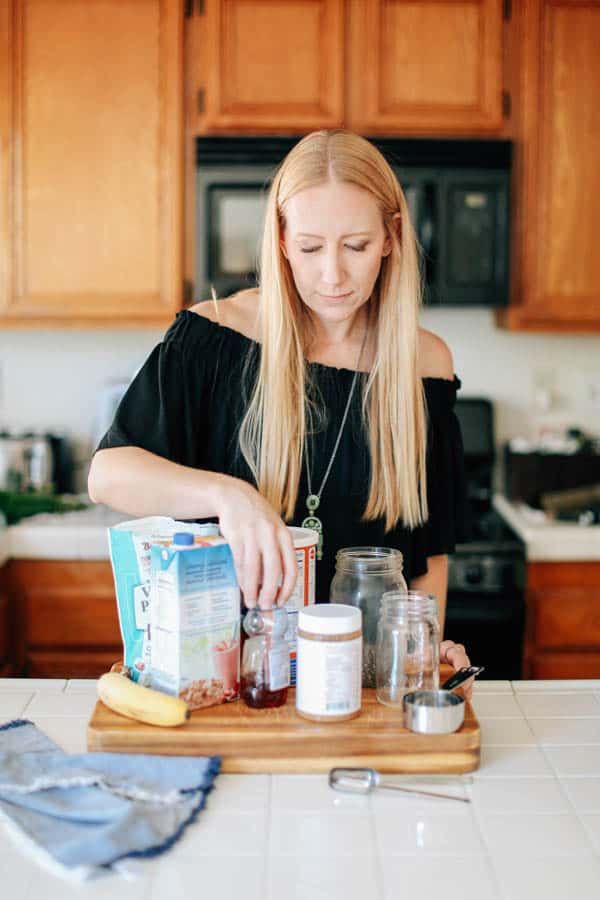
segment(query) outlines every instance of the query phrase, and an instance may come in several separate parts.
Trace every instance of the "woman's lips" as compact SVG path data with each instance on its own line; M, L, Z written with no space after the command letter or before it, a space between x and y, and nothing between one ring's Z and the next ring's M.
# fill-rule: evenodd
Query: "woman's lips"
M337 300L344 299L350 296L352 292L348 292L348 293L337 295L319 294L322 298L330 300Z

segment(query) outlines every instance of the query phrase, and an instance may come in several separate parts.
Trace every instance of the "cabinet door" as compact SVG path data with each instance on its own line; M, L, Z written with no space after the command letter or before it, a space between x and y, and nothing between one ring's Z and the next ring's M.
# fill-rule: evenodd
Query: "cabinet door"
M189 27L188 62L188 124L195 133L308 131L322 127L339 127L343 121L343 72L344 0L205 0L203 13L192 17Z
M113 325L118 320L165 322L171 319L182 296L182 228L183 12L181 0L10 0L0 6L0 325L57 323Z
M526 678L587 678L600 676L600 562L538 562L529 564L527 570L527 633L525 659Z
M351 0L349 62L349 126L360 132L464 134L501 131L503 124L502 101L502 0Z
M17 627L25 671L30 676L68 677L97 676L108 670L112 663L122 658L123 652L111 565L104 561L12 560L9 566L10 585L18 615Z
M10 673L9 659L11 650L11 644L12 630L10 626L10 614L9 597L6 590L4 568L0 568L0 677Z
M529 0L521 6L515 5L515 14L521 18L520 114L515 125L518 136L516 148L516 199L519 205L514 209L515 265L513 306L498 318L502 323L517 329L579 331L600 329L600 255L597 248L597 224L600 218L600 170L597 163L600 153L600 2L596 0Z

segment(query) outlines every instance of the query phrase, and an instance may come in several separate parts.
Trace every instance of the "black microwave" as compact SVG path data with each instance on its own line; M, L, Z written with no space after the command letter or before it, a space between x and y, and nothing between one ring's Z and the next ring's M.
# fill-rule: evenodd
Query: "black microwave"
M425 304L432 306L507 306L509 290L510 189L512 148L511 141L491 139L483 140L370 138L391 164L404 191L415 231L421 245ZM278 165L300 136L294 137L199 137L196 146L196 275L193 295L196 301L210 297L212 286L220 298L256 283L257 262L268 188Z

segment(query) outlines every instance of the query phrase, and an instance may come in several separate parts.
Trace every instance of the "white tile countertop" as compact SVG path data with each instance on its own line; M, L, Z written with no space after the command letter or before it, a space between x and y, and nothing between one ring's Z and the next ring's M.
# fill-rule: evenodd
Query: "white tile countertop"
M7 529L7 556L22 559L79 559L96 560L109 559L107 528L120 522L127 521L129 517L125 514L101 505L96 505L84 510L62 513L43 513L24 519Z
M525 543L527 559L531 561L600 561L600 525L584 526L554 521L545 515L543 511L510 501L502 495L495 495L494 500L494 507L503 517Z
M338 794L329 789L325 775L219 775L205 810L177 844L163 856L145 864L140 879L129 883L114 875L76 887L36 866L0 832L0 864L4 895L12 900L64 900L85 897L118 900L168 900L189 895L226 900L278 900L283 896L301 900L398 900L413 897L423 900L462 900L470 896L483 900L597 900L600 895L600 681L564 681L477 682L473 702L482 728L482 767L470 776L449 776L425 785L470 794L471 804L381 792L366 797ZM85 752L86 725L95 702L95 681L0 679L0 722L19 717L29 718L68 752Z
M96 560L109 558L106 528L128 519L127 515L100 505L81 511L62 514L41 514L28 518L0 533L0 564L7 558L83 559ZM550 521L542 512L511 502L501 495L495 495L494 506L523 540L526 546L527 559L531 561L600 561L600 526L583 527Z

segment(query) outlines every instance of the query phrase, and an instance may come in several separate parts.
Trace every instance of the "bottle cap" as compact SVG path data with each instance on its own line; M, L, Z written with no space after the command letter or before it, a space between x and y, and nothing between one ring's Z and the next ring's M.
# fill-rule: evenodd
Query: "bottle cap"
M194 537L192 533L186 532L178 532L173 535L172 543L177 546L193 546L194 542Z
M360 609L353 605L335 604L315 604L300 610L298 617L298 627L302 630L314 634L336 635L341 634L350 634L362 628L362 614Z

